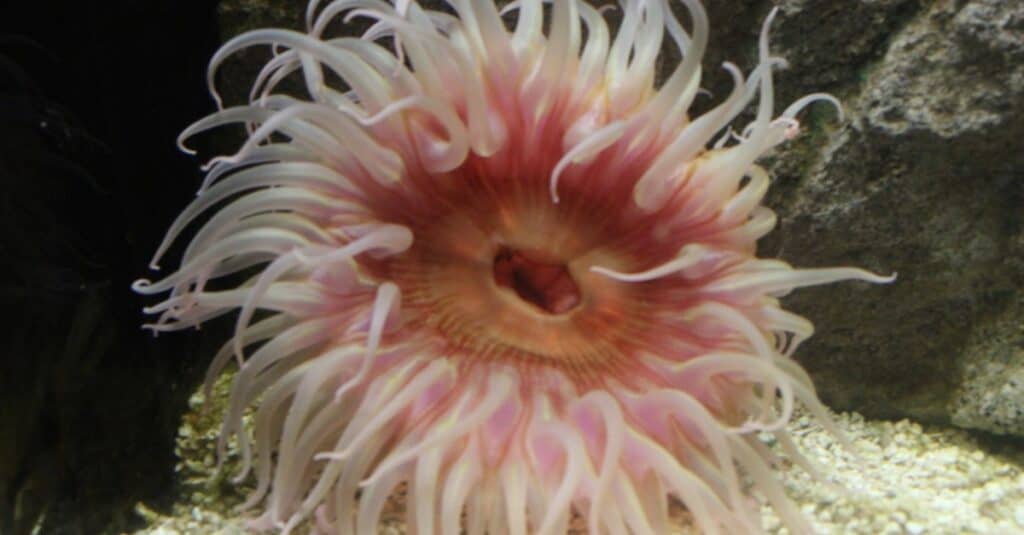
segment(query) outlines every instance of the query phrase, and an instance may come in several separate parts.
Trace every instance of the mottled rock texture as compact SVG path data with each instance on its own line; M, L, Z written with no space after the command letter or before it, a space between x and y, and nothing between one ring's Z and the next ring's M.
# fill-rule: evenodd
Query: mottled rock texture
M777 180L767 202L780 214L780 227L763 243L763 256L778 256L800 266L857 265L884 273L898 271L900 280L887 288L851 283L799 291L787 300L790 307L814 320L819 332L799 353L825 401L838 410L856 410L872 417L903 417L1024 436L1024 306L1021 289L1024 278L1024 234L1021 209L1024 190L1024 4L1018 0L781 0L720 0L707 2L712 22L712 37L705 63L705 85L717 96L727 93L728 77L717 66L729 59L749 71L761 22L774 4L782 9L772 33L773 51L789 60L789 68L778 76L777 91L783 104L809 92L830 91L846 104L845 120L837 121L833 110L823 104L803 114L803 136L765 160ZM302 3L294 0L226 0L220 4L225 38L256 26L301 27ZM238 96L249 81L259 54L251 52L226 70L221 80L227 94Z
M817 87L836 93L848 106L848 121L836 128L827 123L775 161L778 184L772 205L780 211L782 226L766 244L766 249L802 266L850 262L900 274L899 282L888 288L816 288L795 294L789 304L816 321L820 334L799 353L825 400L835 408L856 410L874 417L910 417L1003 433L1024 434L1024 340L1021 287L1024 280L1024 235L1021 228L1024 181L1024 4L1014 1L983 0L970 2L851 2L830 11L831 2L807 2L789 12L778 27L779 50L793 61L799 93Z

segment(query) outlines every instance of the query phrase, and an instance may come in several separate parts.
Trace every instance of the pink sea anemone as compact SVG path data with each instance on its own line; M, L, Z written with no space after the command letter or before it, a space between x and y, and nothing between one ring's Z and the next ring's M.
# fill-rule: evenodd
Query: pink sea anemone
M683 0L688 23L678 21L666 0L621 0L618 30L612 34L601 10L579 0L517 0L500 11L487 0L448 0L452 12L428 11L411 0L335 0L322 6L313 0L306 13L308 33L271 29L249 32L227 42L210 63L209 81L227 57L250 46L269 45L273 53L253 84L249 104L223 109L187 128L181 139L224 124L242 123L250 135L237 154L212 159L198 196L174 222L152 266L193 222L211 211L187 246L178 270L160 281L136 281L136 292L170 295L145 311L159 315L153 331L179 330L238 309L236 331L209 368L208 384L237 360L220 449L232 436L257 487L245 506L263 510L254 526L288 532L307 520L324 533L376 533L384 502L401 486L406 490L408 526L417 533L563 533L574 513L595 533L668 533L668 500L681 501L704 533L761 532L759 513L744 480L772 505L794 533L811 530L774 477L758 432L773 432L790 456L802 462L783 429L798 401L829 423L806 374L789 357L813 331L808 320L780 308L779 297L798 287L851 279L879 282L891 280L855 268L801 269L755 256L756 241L774 227L777 218L761 204L770 179L754 160L798 132L797 112L829 95L808 94L773 118L772 70L785 62L769 53L768 30L774 11L761 29L758 63L745 78L734 64L724 64L734 88L716 107L698 117L687 115L700 85L709 22L698 0ZM362 38L322 36L332 20L370 19ZM655 65L665 40L684 58L659 86ZM734 131L729 124L755 99L754 121ZM285 79L300 81L308 95L298 98L279 89ZM241 422L248 407L255 408L252 437Z

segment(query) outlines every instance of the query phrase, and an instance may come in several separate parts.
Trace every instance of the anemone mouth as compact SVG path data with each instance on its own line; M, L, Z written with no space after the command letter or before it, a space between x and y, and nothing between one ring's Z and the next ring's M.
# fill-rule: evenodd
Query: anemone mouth
M500 246L493 260L493 272L494 280L498 287L511 290L522 300L533 305L547 314L558 315L568 313L579 305L581 298L580 289L564 263L548 262L538 259L546 256L535 251L521 251L505 246Z

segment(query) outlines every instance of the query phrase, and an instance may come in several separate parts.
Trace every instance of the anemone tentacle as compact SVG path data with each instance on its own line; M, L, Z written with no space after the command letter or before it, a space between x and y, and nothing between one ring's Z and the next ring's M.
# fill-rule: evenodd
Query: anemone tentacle
M237 482L253 476L257 486L242 508L260 510L251 526L288 533L307 523L317 533L376 533L388 497L405 488L407 525L418 533L562 534L577 515L592 533L664 533L669 528L669 501L680 501L705 533L759 533L762 525L742 478L748 478L794 533L812 530L776 480L758 433L773 433L794 461L813 471L783 431L798 402L831 426L807 376L790 356L815 330L808 320L781 308L779 298L798 288L847 280L883 283L893 280L854 267L797 269L782 261L755 257L757 241L775 227L776 215L762 203L771 181L756 159L799 133L798 113L815 102L840 103L827 93L806 94L776 116L773 71L786 61L770 54L769 31L777 9L765 19L759 35L757 63L746 75L735 64L722 64L734 86L719 104L700 116L689 110L699 91L710 22L699 0L681 0L689 21L678 21L669 0L621 0L616 31L605 21L605 10L580 0L517 0L500 8L486 0L448 0L449 11L427 10L413 0L311 0L305 12L306 33L279 29L256 30L229 40L212 58L207 74L219 110L185 129L178 143L211 129L239 123L249 135L236 152L208 160L199 193L174 222L153 257L152 268L195 226L178 269L158 281L138 280L135 291L165 298L144 311L156 315L153 332L179 330L237 310L234 334L217 354L206 377L206 392L233 360L237 363L217 453L222 462L233 439L242 457ZM240 50L269 46L273 55L255 77L245 104L225 107L213 84L220 66ZM656 62L664 47L676 47L683 59L658 85ZM360 37L329 37L332 22L368 21ZM286 80L304 85L304 97L283 93ZM735 118L756 103L752 123L734 126ZM247 408L256 408L251 438L242 420Z

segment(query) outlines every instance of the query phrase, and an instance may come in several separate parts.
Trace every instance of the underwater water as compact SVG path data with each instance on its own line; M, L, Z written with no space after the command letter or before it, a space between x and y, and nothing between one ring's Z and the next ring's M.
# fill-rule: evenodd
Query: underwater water
M773 7L781 9L772 29L772 52L789 61L776 75L777 111L803 95L826 90L844 104L842 121L823 103L801 114L801 134L758 160L773 178L764 203L778 214L778 227L758 243L758 254L805 267L853 265L900 276L891 286L871 286L858 282L801 290L783 298L784 307L813 321L816 334L794 354L855 451L846 449L806 411L797 410L785 430L824 477L815 479L788 457L772 434L757 438L781 456L774 465L786 493L819 533L1024 533L1024 180L1024 5L1015 0L855 0L707 1L710 31L702 84L709 92L694 101L694 112L705 112L730 93L731 79L719 65L732 60L747 74L757 63L758 29ZM152 273L147 264L170 223L196 195L207 157L237 151L241 130L198 138L199 158L182 153L174 144L182 129L216 109L206 87L206 64L224 41L249 29L272 26L302 29L304 3L287 0L153 1L10 3L0 6L0 180L5 185L0 236L6 318L0 361L0 534L245 533L247 515L235 512L256 481L231 482L239 453L230 448L223 471L216 472L216 446L230 375L219 381L213 411L199 411L204 370L235 327L233 316L157 338L139 328L153 299L132 293L131 282ZM254 52L227 63L217 80L227 102L242 102L266 57ZM384 533L407 531L401 492L383 507ZM696 530L685 509L673 501L670 517L681 534ZM769 533L788 533L776 510L765 506L761 526ZM660 68L669 69L680 60L669 51ZM585 534L588 524L577 516L571 528ZM675 10L688 25L682 2L671 2ZM740 128L754 117L750 110L736 120Z

